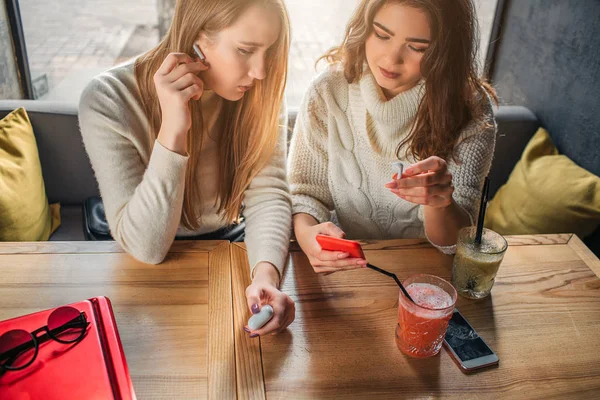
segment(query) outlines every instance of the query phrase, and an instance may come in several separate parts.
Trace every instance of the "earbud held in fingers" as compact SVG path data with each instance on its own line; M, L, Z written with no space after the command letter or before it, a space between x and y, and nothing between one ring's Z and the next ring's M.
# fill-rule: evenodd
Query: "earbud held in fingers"
M248 326L252 331L257 330L264 326L269 320L273 317L274 311L271 305L265 305L260 311L259 313L253 315L248 321Z
M392 164L392 168L398 175L398 179L401 179L401 177L404 171L404 166L402 162L393 162Z

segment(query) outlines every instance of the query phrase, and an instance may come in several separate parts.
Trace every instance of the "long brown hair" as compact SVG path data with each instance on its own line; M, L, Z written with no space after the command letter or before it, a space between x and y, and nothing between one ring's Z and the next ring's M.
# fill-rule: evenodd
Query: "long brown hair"
M203 31L210 37L234 23L239 16L254 3L276 9L281 19L281 31L279 37L267 52L266 63L266 79L256 82L254 88L247 93L242 100L235 102L225 101L220 119L223 123L223 131L218 140L219 162L217 203L219 212L229 221L237 220L240 212L244 192L252 180L268 162L275 148L279 135L279 107L282 103L287 75L287 62L289 51L289 19L283 0L178 0L171 27L163 39L155 48L138 58L135 65L135 74L145 111L149 117L151 142L157 137L161 124L160 106L152 77L170 52L181 52L192 54L192 45ZM185 227L192 230L199 229L200 217L197 207L200 196L197 183L197 168L204 135L202 112L200 102L191 101L189 105L192 117L192 126L188 134L187 149L190 158L186 173L182 220Z
M373 30L372 26L374 18L379 9L388 3L397 3L420 9L425 12L429 19L432 33L432 40L421 61L421 73L425 80L425 94L419 106L411 132L397 147L398 157L402 148L407 146L407 154L419 160L435 155L445 159L454 156L454 147L458 140L461 131L473 120L480 121L487 126L491 123L484 119L485 109L484 105L488 95L497 102L496 94L492 87L477 75L477 59L479 31L474 6L471 0L362 0L347 25L345 36L340 46L332 48L322 58L331 63L342 63L345 77L349 83L357 82L363 75L366 61L365 42Z

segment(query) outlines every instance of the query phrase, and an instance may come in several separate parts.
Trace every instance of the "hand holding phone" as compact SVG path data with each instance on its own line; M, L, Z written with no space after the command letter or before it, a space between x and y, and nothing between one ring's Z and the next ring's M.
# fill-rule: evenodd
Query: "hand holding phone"
M456 308L449 322L448 328L445 335L444 344L452 357L464 373L490 366L497 365L499 361L498 357L460 313Z
M330 273L366 267L366 262L359 244L348 247L342 247L340 251L332 242L338 243L335 239L343 240L344 232L334 224L330 222L315 224L316 220L312 217L306 214L298 214L294 216L294 227L296 239L298 243L307 257L309 262L316 273Z
M323 250L344 252L349 254L353 258L358 258L365 259L365 255L359 242L355 241L338 238L330 236L322 235L317 235L316 238L317 241Z

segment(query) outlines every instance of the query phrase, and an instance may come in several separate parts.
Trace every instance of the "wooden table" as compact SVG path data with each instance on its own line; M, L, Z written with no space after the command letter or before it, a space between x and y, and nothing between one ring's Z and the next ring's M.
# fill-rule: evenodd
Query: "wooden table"
M296 320L285 333L251 340L241 329L249 315L243 291L249 282L246 252L243 245L233 244L231 249L234 308L236 376L238 398L243 399L400 398L454 397L459 398L599 398L600 391L600 262L576 236L566 235L508 237L509 245L491 296L477 302L458 297L457 307L501 358L499 367L468 375L461 373L444 348L437 357L421 360L411 359L400 353L394 342L394 329L397 322L398 289L393 280L368 269L323 276L315 275L303 253L293 248L282 287L296 302ZM402 279L414 273L424 272L450 279L452 260L420 239L365 243L366 255L372 264L394 272Z
M229 242L184 242L176 241L165 262L157 266L140 263L127 254L114 242L78 242L0 243L0 320L6 319L102 295L111 299L135 391L139 399L197 399L209 397L216 399L236 397L232 317L230 251Z
M282 335L251 339L241 329L249 316L243 290L249 283L247 256L244 245L221 242L175 242L165 263L156 266L138 263L113 242L0 243L0 320L101 295L111 298L136 393L140 399L321 398L408 398L433 397L486 398L595 397L600 389L600 262L575 235L508 237L510 245L491 296L478 302L459 298L458 307L501 358L500 367L470 375L461 374L444 349L439 356L424 360L412 360L401 354L394 344L398 291L393 281L368 269L323 276L314 275L304 255L294 246L282 287L297 303L296 321ZM403 277L421 271L449 278L452 257L444 256L421 239L364 243L368 260Z

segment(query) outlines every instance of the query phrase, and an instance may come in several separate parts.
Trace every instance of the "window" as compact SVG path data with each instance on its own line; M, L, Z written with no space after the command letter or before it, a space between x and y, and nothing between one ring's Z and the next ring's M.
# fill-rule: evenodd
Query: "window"
M143 52L158 43L156 0L54 0L50 1L30 0L19 0L30 71L35 97L40 99L65 101L77 103L82 90L95 75L130 57Z
M144 52L156 45L159 40L159 26L170 21L175 0L55 0L51 1L29 0L19 0L34 96L43 100L56 100L77 103L81 91L94 76L119 63ZM330 48L339 44L343 36L347 21L360 0L286 0L290 15L292 31L292 41L286 97L290 108L298 107L307 88L316 73L314 62ZM497 0L475 0L480 18L482 38L480 58L484 59Z

